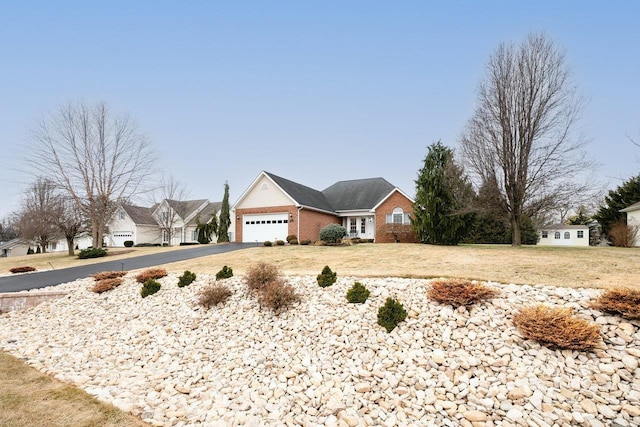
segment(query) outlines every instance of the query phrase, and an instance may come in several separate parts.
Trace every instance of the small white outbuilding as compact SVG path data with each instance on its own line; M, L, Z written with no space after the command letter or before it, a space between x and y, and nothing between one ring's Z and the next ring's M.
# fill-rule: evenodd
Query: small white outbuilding
M554 224L540 229L540 239L537 245L554 246L589 246L589 227L585 225Z

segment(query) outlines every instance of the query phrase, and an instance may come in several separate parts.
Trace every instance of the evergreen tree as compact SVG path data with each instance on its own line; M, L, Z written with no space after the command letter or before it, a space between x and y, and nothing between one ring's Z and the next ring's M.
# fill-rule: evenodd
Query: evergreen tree
M605 205L601 206L592 218L599 222L602 228L602 232L606 235L614 224L625 218L625 215L620 210L640 201L640 174L626 181L615 190L610 190L607 196L605 196Z
M457 245L467 232L472 221L473 217L468 208L474 195L472 186L460 167L454 162L452 150L438 142L428 147L428 152L416 181L416 200L414 206L414 226L418 239L424 243L447 245Z
M229 194L229 186L227 182L225 182L224 189L224 194L222 202L219 221L218 226L218 243L225 242L229 242L229 236L228 231L230 224L230 217Z
M207 244L211 242L213 235L217 235L218 229L217 212L213 212L210 222L200 223L198 217L196 229L197 233L197 239L199 243L203 244Z

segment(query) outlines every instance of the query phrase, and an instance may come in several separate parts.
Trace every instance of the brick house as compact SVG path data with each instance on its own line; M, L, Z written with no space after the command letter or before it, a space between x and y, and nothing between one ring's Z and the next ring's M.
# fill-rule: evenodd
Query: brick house
M264 171L262 171L233 206L236 242L254 242L283 240L289 235L297 235L299 240L318 240L320 229L331 223L340 224L346 228L348 236L374 240L378 243L386 243L398 241L415 242L413 233L400 235L388 233L389 225L409 227L413 200L398 188L382 178L372 178L337 182L324 190L320 191Z

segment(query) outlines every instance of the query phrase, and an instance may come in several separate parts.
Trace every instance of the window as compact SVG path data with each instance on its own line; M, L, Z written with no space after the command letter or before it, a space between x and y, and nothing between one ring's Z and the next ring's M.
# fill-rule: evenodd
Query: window
M161 219L164 223L165 222L169 220L169 213L168 211L165 211L161 212Z
M167 242L168 240L168 234L166 230L163 230L162 233L162 240L163 242Z
M570 239L570 232L566 231L564 234L564 239Z
M555 232L554 235L554 239L560 239L561 237L561 233L559 232Z
M124 211L120 211L119 214L119 218L120 220L124 220L125 218L125 213Z
M366 218L361 218L361 225L360 230L361 234L365 234L366 232Z
M544 230L542 232L542 236L540 237L544 238L548 238L548 231Z
M269 187L267 183L262 183L260 189L263 190L267 190Z
M357 223L356 218L350 218L350 233L351 235L355 235L357 232Z
M198 234L197 230L193 230L192 233L192 235L191 240L193 241L197 241L198 239Z
M584 231L582 230L578 230L577 233L577 238L584 238Z
M50 249L51 251L55 251L57 248L57 242L51 242L50 245Z
M410 217L408 213L404 213L402 208L398 207L393 209L393 214L386 214L386 222L396 224L406 224L406 225L410 224Z

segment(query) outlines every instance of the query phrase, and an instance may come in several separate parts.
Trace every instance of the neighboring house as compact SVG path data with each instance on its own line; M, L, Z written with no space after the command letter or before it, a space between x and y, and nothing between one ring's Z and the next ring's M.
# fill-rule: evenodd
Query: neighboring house
M190 217L185 226L185 235L188 239L185 241L197 242L197 235L198 237L197 227L198 223L206 223L210 222L214 214L218 219L222 203L220 202L208 202L206 206L196 213L196 215ZM212 242L217 241L217 236L213 235L212 238Z
M92 246L93 242L91 235L87 232L83 232L74 237L74 249L82 250L88 248ZM63 237L53 242L48 243L47 248L47 252L68 252L67 240Z
M589 227L586 225L576 225L554 224L540 229L540 239L537 245L556 246L589 246Z
M247 242L283 240L289 235L296 235L299 240L318 240L320 229L331 223L341 224L345 227L349 236L372 239L379 243L396 241L395 236L387 232L385 226L392 224L409 227L413 200L399 189L382 178L363 179L337 182L323 191L319 191L264 171L263 170L233 206L236 241ZM402 241L415 241L414 234L402 237Z
M161 244L161 234L157 223L153 215L154 207L150 208L131 205L121 205L115 212L108 224L109 234L104 238L108 247L123 247L125 241L132 241L136 244L144 243L153 244Z
M627 225L632 226L640 227L640 201L627 207L619 211L626 213L627 217ZM636 234L635 241L633 246L640 246L640 232Z
M17 238L6 242L0 243L0 257L11 257L27 255L28 250L31 246L30 242L21 238Z

